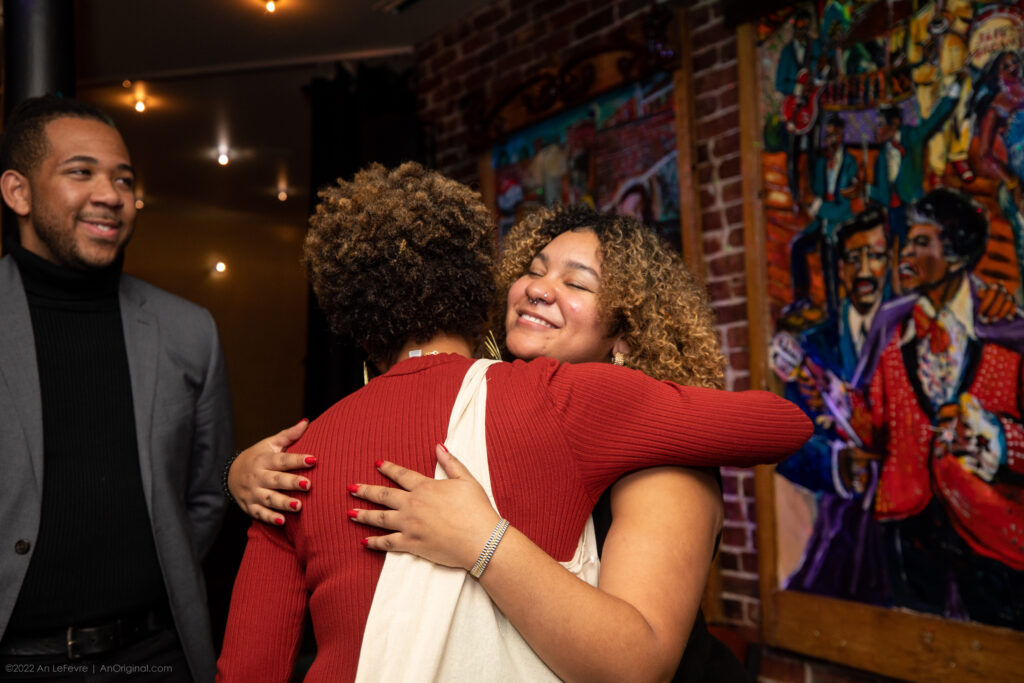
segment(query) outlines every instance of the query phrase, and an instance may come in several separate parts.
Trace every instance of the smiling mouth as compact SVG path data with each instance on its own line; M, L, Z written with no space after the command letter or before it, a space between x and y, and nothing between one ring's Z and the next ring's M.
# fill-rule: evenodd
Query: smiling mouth
M898 272L901 277L911 277L917 275L916 269L912 266L906 263L901 263L898 268Z
M878 286L876 281L872 279L862 278L858 278L855 283L855 289L858 294L863 295L871 294L877 291Z
M543 319L533 315L524 312L520 312L519 316L520 320L524 320L529 322L553 329L557 329L554 325Z

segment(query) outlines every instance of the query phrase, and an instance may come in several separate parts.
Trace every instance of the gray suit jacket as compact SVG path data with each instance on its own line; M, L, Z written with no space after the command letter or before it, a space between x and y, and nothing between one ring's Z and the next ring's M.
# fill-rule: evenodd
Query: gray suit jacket
M176 626L195 680L214 680L215 660L201 562L216 537L226 504L220 485L222 469L233 448L231 408L228 381L215 324L207 310L124 274L118 291L130 373L142 482L158 556ZM0 637L6 628L31 559L40 524L44 462L41 400L30 311L16 264L9 255L0 261L0 521Z

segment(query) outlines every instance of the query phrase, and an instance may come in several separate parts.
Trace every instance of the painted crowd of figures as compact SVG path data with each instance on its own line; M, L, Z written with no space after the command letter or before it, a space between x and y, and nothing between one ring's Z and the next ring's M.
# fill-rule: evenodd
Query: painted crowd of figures
M1024 13L1019 2L826 1L798 5L774 17L775 24L762 31L762 52L774 67L772 105L765 131L765 166L777 166L775 185L766 177L768 224L787 231L788 298L778 304L770 358L790 397L816 421L815 438L777 469L788 480L816 494L816 517L800 563L787 579L788 588L1024 630L1024 320L1021 270L1024 265L1024 113Z

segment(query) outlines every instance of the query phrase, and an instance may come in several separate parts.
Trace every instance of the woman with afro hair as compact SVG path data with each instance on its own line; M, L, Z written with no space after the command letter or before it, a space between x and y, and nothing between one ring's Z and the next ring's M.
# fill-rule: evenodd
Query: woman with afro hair
M419 643L361 643L375 591L385 557L419 555L432 562L474 573L465 590L483 590L533 651L507 662L478 661L461 671L477 680L535 680L535 670L518 668L521 660L537 656L560 679L654 680L671 678L694 620L722 516L720 496L712 476L668 465L747 465L781 459L799 447L811 431L800 409L767 392L717 392L723 367L705 298L676 257L634 220L568 209L545 212L525 221L511 236L499 280L508 293L504 325L509 353L531 362L499 363L486 368L486 476L494 502L465 466L440 445L432 453L426 444L441 441L491 300L492 221L475 192L413 163L391 171L375 166L323 192L305 246L313 288L334 330L359 341L382 374L314 420L283 461L287 467L315 455L317 465L303 477L275 473L278 487L315 490L303 500L258 487L236 487L241 504L261 519L268 506L304 511L285 527L255 524L236 584L220 668L223 680L284 680L290 675L307 607L317 636L317 656L306 680L352 680L367 664L367 649L400 673L403 660L415 661ZM615 521L607 537L599 586L583 582L559 563L572 560L594 502L617 479L610 500ZM418 604L426 592L397 609L403 620L426 623L451 650L493 651L448 631ZM455 676L443 658L441 668L404 670L410 681ZM365 528L349 520L398 531L366 538ZM436 458L450 479L433 480ZM350 495L376 505L350 509ZM607 360L675 381L662 382ZM404 488L386 487L386 476Z

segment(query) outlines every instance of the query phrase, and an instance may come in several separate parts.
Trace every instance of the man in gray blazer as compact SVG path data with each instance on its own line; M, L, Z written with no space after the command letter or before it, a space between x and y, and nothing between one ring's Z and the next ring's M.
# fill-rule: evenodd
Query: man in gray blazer
M0 188L5 203L16 215L20 240L0 262L0 533L0 665L5 679L23 675L39 681L83 672L104 681L131 674L133 680L213 680L215 663L201 564L218 531L225 504L219 479L233 445L228 383L215 323L206 310L120 272L124 248L133 231L136 212L131 161L121 136L102 112L82 103L48 96L25 101L7 118L0 143Z

